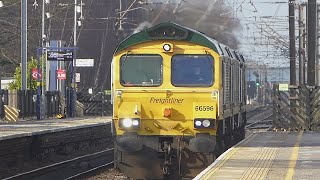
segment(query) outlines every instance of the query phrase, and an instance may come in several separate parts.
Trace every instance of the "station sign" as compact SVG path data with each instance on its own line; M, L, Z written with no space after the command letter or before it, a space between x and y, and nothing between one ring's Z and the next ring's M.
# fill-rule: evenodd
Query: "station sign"
M50 61L72 61L73 59L73 52L71 51L63 52L65 51L48 51L47 54L47 60Z
M57 70L57 79L60 80L65 80L66 78L66 72L67 71L61 69Z
M76 73L76 78L75 76L76 82L77 83L81 82L80 81L80 73Z
M93 67L94 65L94 59L76 59L76 60L73 64L73 66L80 67Z
M289 84L279 84L279 91L289 91Z
M38 75L41 80L42 76L42 73L40 72L39 74L38 69L39 68L32 68L31 74L32 72L32 78L36 80L38 79Z

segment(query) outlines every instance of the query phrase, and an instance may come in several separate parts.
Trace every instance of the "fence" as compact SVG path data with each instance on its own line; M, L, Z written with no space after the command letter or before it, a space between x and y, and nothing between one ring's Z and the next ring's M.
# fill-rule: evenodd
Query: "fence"
M111 100L111 95L109 95L105 93L102 91L98 91L94 92L91 94L89 94L88 89L84 88L77 92L77 100L84 105L84 115L89 116L111 116L113 111L112 109Z
M281 128L289 130L307 130L320 131L320 107L319 109L320 101L320 87L310 87L302 85L295 88L290 89L291 92L285 91L279 91L278 85L274 85L273 90L273 113L274 115L273 126L277 128Z
M4 90L0 89L0 118L4 118L5 114L4 109L4 105L8 105L8 90Z
M16 90L11 91L5 90L0 90L0 95L1 99L0 106L0 115L2 119L4 116L4 105L7 105L14 108L19 109L19 117L22 118L28 118L35 117L37 113L36 102L37 98L37 94L35 90L20 90L16 91ZM58 114L60 113L60 92L58 91L48 91L45 93L46 99L46 117L53 117Z
M37 113L37 92L34 90L25 90L27 91L20 90L16 91L0 90L0 118L4 118L4 104L14 108L19 109L19 118L29 118L36 117ZM88 89L83 89L77 92L77 100L84 105L84 115L89 116L111 116L113 112L111 102L111 95L106 94L102 91L97 91L91 94L88 93ZM61 113L65 114L69 114L72 110L71 103L72 99L70 94L72 94L71 90L66 92L66 99L62 99L59 91L49 91L45 93L46 99L46 117L53 117ZM62 101L66 101L64 106L61 105ZM65 107L67 109L61 109Z

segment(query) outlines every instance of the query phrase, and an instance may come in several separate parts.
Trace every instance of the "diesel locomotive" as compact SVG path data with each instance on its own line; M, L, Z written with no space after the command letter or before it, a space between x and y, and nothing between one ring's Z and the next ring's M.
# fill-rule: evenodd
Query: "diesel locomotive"
M113 109L112 125L115 138L115 166L121 170L127 176L134 179L164 179L193 178L210 164L229 147L243 139L245 135L246 113L245 104L246 100L245 91L245 60L241 54L198 31L170 22L159 24L128 37L119 44L115 50L111 66L112 99Z

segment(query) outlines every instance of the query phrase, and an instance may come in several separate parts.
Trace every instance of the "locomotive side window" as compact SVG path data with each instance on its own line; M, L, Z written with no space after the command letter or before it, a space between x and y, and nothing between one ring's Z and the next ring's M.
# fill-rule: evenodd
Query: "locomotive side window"
M124 86L160 86L162 83L162 64L163 58L159 55L123 55L120 60L120 83Z
M214 81L214 60L212 56L208 55L175 55L172 57L171 72L171 79L172 83L174 86L183 87L195 87L199 86L208 87L212 86Z

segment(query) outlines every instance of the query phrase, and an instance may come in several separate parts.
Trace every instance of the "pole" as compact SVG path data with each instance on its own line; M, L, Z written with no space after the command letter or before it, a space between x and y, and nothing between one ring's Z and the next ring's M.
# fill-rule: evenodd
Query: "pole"
M70 102L71 104L71 115L72 117L75 116L76 100L76 85L75 78L76 70L76 66L74 66L75 63L76 65L76 50L74 50L74 64L73 63L71 64L72 70L71 74L72 78L71 79L71 83L73 87L72 89L71 87L71 98L72 98ZM73 36L74 43L73 41L74 49L77 45L77 0L74 0L74 31L73 33L74 37Z
M45 0L42 0L42 24L41 31L42 47L41 55L42 59L42 67L41 69L42 73L41 71L42 75L42 97L44 94L44 56L45 40L46 40L44 27L45 29L44 24L45 8Z
M2 85L1 87L2 81L2 73L1 75L2 71L2 64L0 62L0 91L2 89ZM2 102L1 100L0 102ZM1 103L0 105L1 107Z
M299 5L299 84L301 85L305 84L304 79L305 79L304 74L304 66L303 53L304 55L303 42L304 35L303 33L304 29L303 18L303 6L301 5Z
M319 87L320 83L320 70L319 66L320 56L320 42L319 38L320 32L319 28L317 28L316 33L316 38L317 36L316 40L317 44L316 55L316 83ZM317 7L317 26L315 27L318 27L320 23L320 6L316 5Z
M315 78L316 64L315 62L316 58L316 12L316 0L308 0L307 11L307 19L308 41L307 47L308 49L308 62L307 67L308 71L307 82L309 86L315 86L316 84Z
M119 10L119 30L123 30L122 25L122 0L119 1L120 4L118 5L120 5Z
M296 85L296 57L295 52L296 54L295 43L295 1L293 0L289 0L289 47L290 67L290 85ZM290 120L295 121L293 115L294 117L294 113L293 112L296 105L296 103L294 99L292 99L294 98L290 99L290 116L291 116ZM296 95L296 93L294 89L290 89L290 97L295 97Z
M27 0L22 0L21 3L21 63L22 67L21 74L22 80L21 78L22 86L22 90L27 90Z
M40 83L40 74L39 76L40 68L40 60L42 52L42 48L38 48L37 51L37 68L38 72L37 77L37 104L36 109L37 119L40 120L41 118L41 94L40 90L41 92Z
M46 46L46 42L45 27L44 22L45 24L45 0L42 0L42 18L41 35L41 54L40 59L42 60L41 71L41 98L40 105L41 103L40 110L40 119L44 119L45 117L45 108L46 110L45 96L44 81L45 71L46 55L47 57L46 51L47 53Z
M77 42L76 38L77 38L76 34L77 26L77 0L75 0L74 3L74 29L73 36L74 34L73 41L74 39L73 44L75 48L77 46Z
M295 85L296 83L296 68L295 63L296 59L295 52L296 54L295 45L295 12L294 5L295 1L293 0L289 0L289 32L290 46L289 44L290 52L290 85Z

